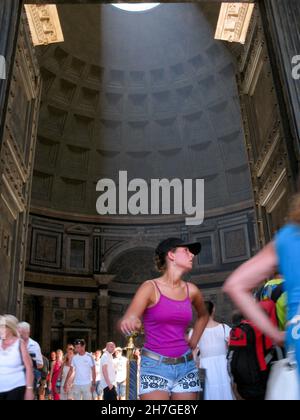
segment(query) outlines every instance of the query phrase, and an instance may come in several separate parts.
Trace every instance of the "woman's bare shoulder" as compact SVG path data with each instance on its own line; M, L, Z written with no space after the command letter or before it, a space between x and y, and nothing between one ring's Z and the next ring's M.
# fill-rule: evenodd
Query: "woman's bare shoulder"
M153 290L157 287L159 287L159 284L160 278L153 278L155 279L151 279L146 281L142 284L142 287L144 287L149 290Z
M143 282L140 287L139 290L139 291L144 292L152 292L155 287L155 283L156 279L151 279L153 280L148 280Z
M198 286L193 283L189 282L188 283L187 282L188 286L191 296L192 295L198 295L200 294L201 296L201 292Z
M189 289L196 292L200 292L200 291L199 287L195 284L190 282L186 283L188 284Z

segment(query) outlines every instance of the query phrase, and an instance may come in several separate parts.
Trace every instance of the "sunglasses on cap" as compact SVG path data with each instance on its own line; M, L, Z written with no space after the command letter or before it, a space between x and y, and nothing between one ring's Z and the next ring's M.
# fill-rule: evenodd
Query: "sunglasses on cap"
M78 339L74 341L74 345L79 345L84 346L86 344L84 339Z

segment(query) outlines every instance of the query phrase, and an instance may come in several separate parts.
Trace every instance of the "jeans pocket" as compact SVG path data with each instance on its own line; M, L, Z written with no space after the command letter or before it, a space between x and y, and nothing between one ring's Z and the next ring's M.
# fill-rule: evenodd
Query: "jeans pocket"
M159 361L146 357L143 357L142 355L141 364L141 368L146 369L150 368L151 369L157 367L159 365Z

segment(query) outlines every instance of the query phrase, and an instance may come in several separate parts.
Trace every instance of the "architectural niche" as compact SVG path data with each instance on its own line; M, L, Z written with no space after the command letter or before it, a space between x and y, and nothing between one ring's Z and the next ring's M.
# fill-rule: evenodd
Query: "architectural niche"
M238 42L244 45L246 38L248 29L254 7L254 4L246 3L238 3L222 3L218 22L216 31L215 38L218 39L231 42Z
M32 37L33 43L35 46L42 45L47 45L52 43L63 42L64 40L56 5L25 5L25 8Z

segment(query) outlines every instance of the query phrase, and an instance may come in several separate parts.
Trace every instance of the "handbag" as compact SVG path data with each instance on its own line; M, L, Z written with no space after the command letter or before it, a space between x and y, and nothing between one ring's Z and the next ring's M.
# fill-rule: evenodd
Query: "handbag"
M295 350L291 347L288 352L286 358L278 361L273 364L269 378L267 386L266 396L265 400L300 400L300 380L298 371L298 367L295 354ZM294 324L295 326L299 321L299 315L296 315L291 321L287 323L287 326ZM297 313L300 314L300 305Z
M290 351L285 359L280 360L273 365L267 385L266 400L300 400L300 386L299 382L298 369L294 351Z

